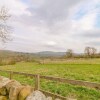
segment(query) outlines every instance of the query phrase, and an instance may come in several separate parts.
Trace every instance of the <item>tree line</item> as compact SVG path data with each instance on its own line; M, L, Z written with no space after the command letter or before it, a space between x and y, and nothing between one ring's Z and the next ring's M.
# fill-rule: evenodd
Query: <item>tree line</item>
M72 58L74 57L81 58L87 58L85 57L92 58L99 58L100 57L100 53L97 53L97 49L93 47L85 47L84 52L84 53L79 54L75 54L73 50L72 49L68 49L66 52L66 55L64 55L68 58Z

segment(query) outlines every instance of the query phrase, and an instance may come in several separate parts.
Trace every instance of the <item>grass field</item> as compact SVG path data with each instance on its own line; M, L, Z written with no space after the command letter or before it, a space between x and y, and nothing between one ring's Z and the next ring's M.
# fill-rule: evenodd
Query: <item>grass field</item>
M87 60L81 59L76 60L58 61L45 61L45 63L43 64L32 63L24 62L18 63L15 65L0 66L0 69L5 70L9 70L21 72L31 73L35 74L46 75L60 77L71 79L82 80L87 81L100 83L100 59L85 59ZM100 92L99 90L91 89L83 87L76 86L67 84L57 83L53 81L51 81L41 80L41 88L45 90L65 96L69 97L78 98L78 100L100 100ZM23 76L17 76L15 74L14 78L19 81L25 84L29 84L34 86L34 82L33 79L27 78L26 78ZM0 72L1 76L2 75L8 76L9 75Z

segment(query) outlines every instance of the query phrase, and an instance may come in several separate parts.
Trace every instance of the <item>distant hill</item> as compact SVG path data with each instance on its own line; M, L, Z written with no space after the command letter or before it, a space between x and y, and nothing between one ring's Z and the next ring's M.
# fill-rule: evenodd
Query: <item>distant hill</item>
M0 57L3 57L12 56L16 54L17 53L12 51L6 50L0 50Z
M34 53L38 56L43 57L60 57L65 55L65 52L58 52L48 51L44 51L42 52Z
M65 55L65 52L60 52L46 51L34 53L29 53L19 52L7 50L0 50L0 57L14 56L19 55L27 55L37 57L60 57Z

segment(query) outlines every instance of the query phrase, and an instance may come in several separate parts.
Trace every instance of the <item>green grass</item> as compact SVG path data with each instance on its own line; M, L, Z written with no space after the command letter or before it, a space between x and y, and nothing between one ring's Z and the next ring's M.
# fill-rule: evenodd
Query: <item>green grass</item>
M55 61L57 62L55 63L50 61L44 64L31 63L27 63L23 62L22 63L18 63L15 65L0 66L0 69L5 70L10 70L14 71L30 73L43 75L47 75L51 76L60 77L71 79L82 80L87 81L100 83L100 59L92 59L84 60L78 59L80 60L67 60L65 64L65 62L63 63ZM41 80L41 88L45 90L65 96L69 97L78 98L78 100L100 100L100 92L99 90L91 89L83 87L76 86L68 84L56 83L58 82L51 81ZM21 82L21 83L33 85L34 87L34 80L30 78L27 78L23 76L15 75L13 78ZM8 74L5 74L0 72L1 75L8 76Z

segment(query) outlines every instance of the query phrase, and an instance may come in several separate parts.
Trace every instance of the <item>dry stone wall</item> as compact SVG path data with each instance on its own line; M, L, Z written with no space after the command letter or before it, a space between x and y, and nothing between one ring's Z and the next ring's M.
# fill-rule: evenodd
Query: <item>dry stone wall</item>
M24 84L24 86L19 83L19 82L15 80L11 80L8 78L1 76L0 77L0 100L52 100L52 97L46 97L42 92L38 91L34 91L34 88L28 85L25 86Z

